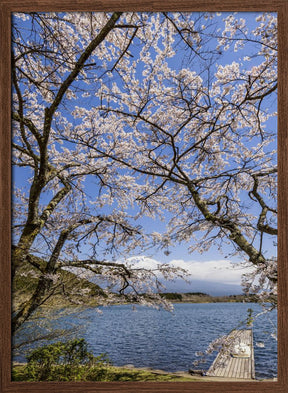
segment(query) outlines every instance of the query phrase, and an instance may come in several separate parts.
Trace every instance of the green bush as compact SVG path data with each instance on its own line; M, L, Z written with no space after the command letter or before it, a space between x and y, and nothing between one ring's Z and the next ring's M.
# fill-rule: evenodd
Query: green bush
M94 380L99 380L105 378L105 374L109 361L105 353L97 357L96 357L88 351L87 344L84 339L77 339L66 342L57 342L34 350L27 358L27 364L25 372L28 381L66 381L91 380L89 374L93 373Z
M182 295L179 293L163 293L159 296L163 297L168 300L180 300L181 302L182 298Z

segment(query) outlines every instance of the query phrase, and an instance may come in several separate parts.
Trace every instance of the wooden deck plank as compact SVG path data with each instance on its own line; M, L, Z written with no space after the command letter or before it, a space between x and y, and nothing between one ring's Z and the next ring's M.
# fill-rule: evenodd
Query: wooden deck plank
M232 377L233 373L233 360L231 357L229 360L229 363L227 367L227 377L229 377L227 378Z
M255 379L255 368L254 351L254 347L253 334L251 334L251 350L252 348L251 357L251 363L250 370L252 378L253 379Z
M235 362L235 378L241 378L240 371L241 365L241 361L242 359L237 358L237 360Z
M225 375L224 374L224 373L227 360L224 360L222 355L219 355L216 363L215 371L216 375L220 377ZM225 364L222 363L225 362Z
M244 365L247 360L248 359L240 359L239 372L239 378L244 378Z
M249 378L250 372L250 366L249 362L246 362L244 368L244 378Z
M236 374L238 378L243 378L243 375L242 370L245 359L239 359L238 366L238 368L236 370Z
M228 354L223 357L224 354L218 353L207 374L212 376L232 378L247 379L255 379L254 362L253 337L252 330L244 330L232 331L229 335L235 339L235 345L242 343L250 346L251 352L250 357L234 357L230 354Z
M239 368L239 359L235 360L234 358L231 358L232 360L233 367L231 375L232 378L236 378L239 376L237 375Z

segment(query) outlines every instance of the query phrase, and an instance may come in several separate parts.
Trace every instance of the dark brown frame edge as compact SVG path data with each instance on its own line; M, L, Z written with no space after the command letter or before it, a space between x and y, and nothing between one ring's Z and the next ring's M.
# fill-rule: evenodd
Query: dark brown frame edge
M68 392L138 392L217 392L237 392L241 393L268 392L288 392L288 260L288 136L287 132L288 118L288 0L167 0L163 2L159 0L104 0L100 1L86 0L23 0L0 0L0 35L1 39L0 84L0 238L0 329L1 351L0 359L1 369L1 392ZM278 198L279 219L278 252L279 267L278 346L278 382L158 382L153 383L127 382L104 383L40 382L11 382L11 276L10 272L11 260L11 127L10 111L11 89L10 83L11 77L10 57L11 27L11 13L19 11L27 12L36 11L89 11L103 11L207 11L268 11L278 12L279 38L279 51L278 130L278 165L279 175Z

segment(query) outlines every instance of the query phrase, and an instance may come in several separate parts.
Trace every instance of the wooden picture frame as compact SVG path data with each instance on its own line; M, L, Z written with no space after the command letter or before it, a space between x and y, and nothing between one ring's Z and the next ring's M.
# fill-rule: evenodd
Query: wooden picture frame
M288 254L288 95L287 91L288 85L288 0L182 0L176 1L144 0L140 2L129 0L108 0L104 1L82 0L77 0L73 2L65 0L14 0L1 0L1 17L0 21L1 53L0 103L1 107L0 154L0 241L1 259L0 263L1 325L1 389L2 393L15 392L89 392L203 392L245 392L249 393L258 392L288 392L288 387ZM10 76L11 72L10 62L11 22L11 13L16 12L49 11L59 11L162 11L248 11L269 11L278 13L279 37L279 55L278 126L278 160L279 178L278 195L279 217L278 254L279 267L278 344L278 379L274 382L154 382L149 383L129 382L90 382L11 382L11 251L10 247L11 241L11 132L10 104L11 96Z

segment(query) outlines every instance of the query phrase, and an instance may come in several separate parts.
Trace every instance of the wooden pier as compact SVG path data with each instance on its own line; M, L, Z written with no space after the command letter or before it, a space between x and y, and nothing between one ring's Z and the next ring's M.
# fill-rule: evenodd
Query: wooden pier
M225 378L242 379L255 379L254 357L253 338L253 333L251 328L246 330L233 330L227 338L232 340L231 350L226 353L224 351L220 351L206 375Z

